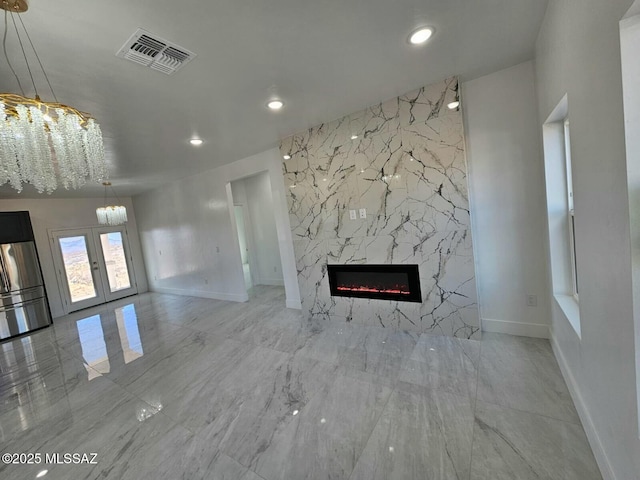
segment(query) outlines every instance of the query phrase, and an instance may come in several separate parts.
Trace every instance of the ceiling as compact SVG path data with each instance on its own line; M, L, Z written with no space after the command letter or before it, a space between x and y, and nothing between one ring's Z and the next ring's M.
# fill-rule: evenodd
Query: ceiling
M279 140L293 133L348 114L454 74L465 81L530 59L548 0L198 0L31 0L29 11L22 16L60 101L92 114L102 127L111 179L119 195L133 195L177 179L255 154L277 145ZM116 52L139 27L196 53L197 57L171 77L116 57ZM415 27L426 24L436 28L431 41L420 47L408 45L407 36ZM24 84L28 78L15 36L8 34L8 53ZM17 92L18 87L1 56L0 91ZM101 196L103 187L96 185L77 191L58 190L53 197ZM27 187L20 195L6 185L0 188L0 198L44 196ZM264 106L273 93L285 100L285 108L275 114ZM44 79L36 79L43 100L51 100ZM196 135L205 141L201 147L192 147L188 140Z

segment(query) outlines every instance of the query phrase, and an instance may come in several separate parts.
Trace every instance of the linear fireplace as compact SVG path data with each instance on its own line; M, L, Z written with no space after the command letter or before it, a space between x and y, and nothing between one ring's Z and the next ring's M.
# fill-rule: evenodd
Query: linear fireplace
M421 302L421 295L418 265L335 265L327 264L331 296L341 296L414 302Z

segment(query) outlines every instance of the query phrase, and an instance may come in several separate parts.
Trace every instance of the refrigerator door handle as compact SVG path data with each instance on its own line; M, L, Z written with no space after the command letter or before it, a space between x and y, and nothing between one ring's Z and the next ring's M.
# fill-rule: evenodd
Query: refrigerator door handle
M2 285L4 288L0 290L5 290L3 291L8 292L10 291L8 278L6 272L6 264L4 259L2 250L0 250L0 280L2 281Z
M5 312L14 311L23 308L23 304L14 304L14 305L3 307L2 308L0 311L1 312Z

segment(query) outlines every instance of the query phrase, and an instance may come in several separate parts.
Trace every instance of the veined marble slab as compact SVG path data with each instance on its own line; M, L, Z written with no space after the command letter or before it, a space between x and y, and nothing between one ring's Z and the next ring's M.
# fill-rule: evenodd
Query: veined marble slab
M499 480L553 480L557 479L570 480L603 480L581 425L566 422L538 415L489 404L478 401L476 405L473 450L471 469L471 480L484 480L488 478Z
M292 157L283 163L283 171L288 191L287 197L304 315L313 319L335 320L465 338L479 338L480 333L470 223L464 136L461 111L448 109L445 105L455 98L458 87L457 77L442 81L329 123L323 124L282 140L281 152ZM420 308L410 303L379 300L331 298L326 270L326 263L361 264L419 264L423 299ZM349 210L367 209L367 219L350 220Z

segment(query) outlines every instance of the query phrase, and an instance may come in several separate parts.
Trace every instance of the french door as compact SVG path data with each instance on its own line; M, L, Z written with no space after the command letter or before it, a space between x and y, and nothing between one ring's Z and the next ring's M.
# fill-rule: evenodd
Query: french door
M63 300L65 312L68 313L121 298L137 293L137 288L127 236L126 227L95 227L71 230L58 230L50 232L53 253L61 294Z

